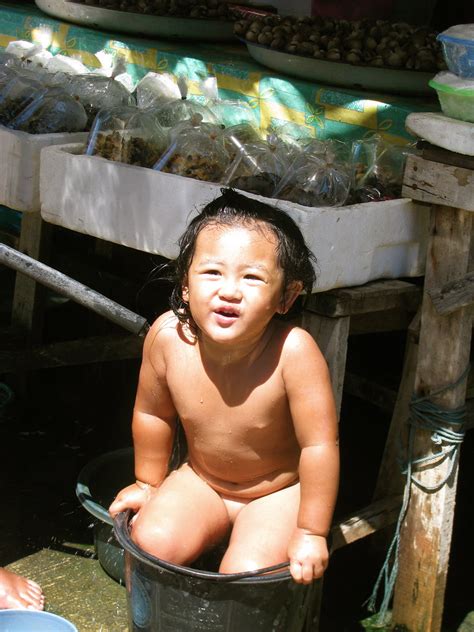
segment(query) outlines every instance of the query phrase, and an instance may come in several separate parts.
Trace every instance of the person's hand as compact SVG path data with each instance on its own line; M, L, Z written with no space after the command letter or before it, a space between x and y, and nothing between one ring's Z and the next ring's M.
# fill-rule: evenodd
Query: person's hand
M315 535L304 529L296 528L290 540L288 551L288 555L290 562L290 571L293 578L296 583L308 584L322 576L328 564L329 556L326 537Z
M154 488L149 485L140 485L135 483L123 489L119 492L109 508L109 513L113 519L119 513L128 509L130 509L136 514L139 510L151 496Z

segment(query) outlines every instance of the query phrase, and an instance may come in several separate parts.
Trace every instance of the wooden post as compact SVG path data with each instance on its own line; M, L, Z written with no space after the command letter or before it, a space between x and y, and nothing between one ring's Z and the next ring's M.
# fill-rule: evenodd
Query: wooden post
M40 342L42 336L45 292L43 287L35 281L21 273L17 273L15 285L12 309L12 326L28 333L30 343ZM51 232L51 226L43 222L39 212L22 214L19 250L34 259L44 261L48 259L48 255Z
M398 577L395 588L392 624L403 626L410 632L439 632L441 628L454 510L457 479L457 458L448 483L435 492L427 492L412 484L410 502L401 535ZM439 316L427 291L464 276L468 269L471 234L471 213L446 206L433 206L429 244L428 248L417 367L415 379L415 392L422 397L458 380L469 362L472 323L469 312L464 308L445 316ZM426 466L415 475L423 485L432 486L438 484L448 474L449 458L440 463ZM456 408L464 403L466 384L464 380L460 385L433 398L436 404L448 409ZM413 454L414 458L435 453L437 449L431 439L431 433L425 430L416 430Z

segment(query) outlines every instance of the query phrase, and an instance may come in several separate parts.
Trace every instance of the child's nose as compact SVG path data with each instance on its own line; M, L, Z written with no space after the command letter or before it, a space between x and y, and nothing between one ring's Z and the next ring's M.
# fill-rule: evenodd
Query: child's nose
M223 278L219 293L221 298L224 298L228 300L237 300L241 298L241 290L237 281L231 277L226 277L228 278Z

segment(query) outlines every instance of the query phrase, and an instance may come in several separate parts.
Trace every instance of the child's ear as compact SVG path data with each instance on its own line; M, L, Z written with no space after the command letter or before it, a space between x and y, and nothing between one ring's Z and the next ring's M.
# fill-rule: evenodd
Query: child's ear
M286 288L285 295L277 312L281 314L286 314L290 309L301 292L303 288L302 282L298 281L294 281Z

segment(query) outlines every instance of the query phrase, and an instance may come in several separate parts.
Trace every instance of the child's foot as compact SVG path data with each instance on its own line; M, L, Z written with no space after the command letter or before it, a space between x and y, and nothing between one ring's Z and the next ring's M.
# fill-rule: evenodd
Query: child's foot
M44 596L40 587L37 583L0 567L0 609L22 609L43 610L44 604Z

